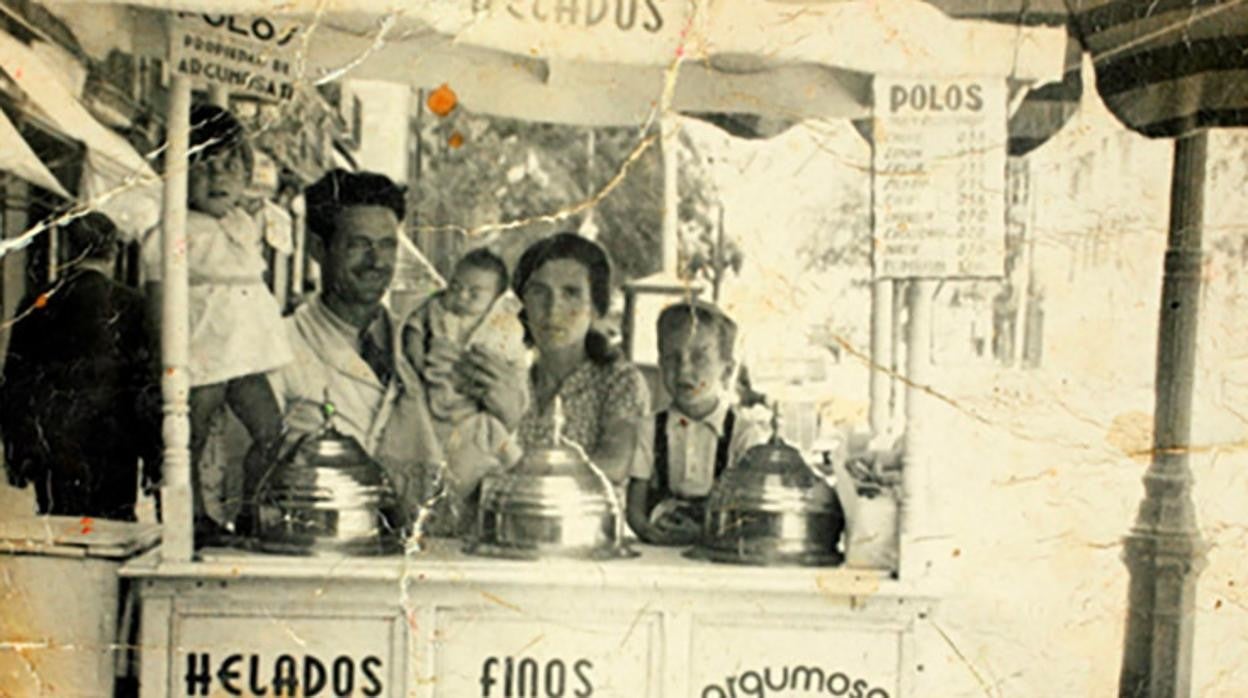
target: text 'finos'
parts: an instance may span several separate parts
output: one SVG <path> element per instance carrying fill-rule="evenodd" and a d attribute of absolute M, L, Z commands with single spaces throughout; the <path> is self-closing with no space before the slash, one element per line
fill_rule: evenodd
<path fill-rule="evenodd" d="M 481 698 L 496 696 L 511 698 L 584 698 L 595 695 L 592 677 L 593 663 L 585 658 L 565 662 L 561 659 L 540 660 L 530 657 L 488 657 L 483 661 L 479 681 Z"/>

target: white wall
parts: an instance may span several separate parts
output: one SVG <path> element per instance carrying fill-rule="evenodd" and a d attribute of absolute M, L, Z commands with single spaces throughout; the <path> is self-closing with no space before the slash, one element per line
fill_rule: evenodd
<path fill-rule="evenodd" d="M 346 80 L 343 85 L 343 110 L 349 121 L 353 98 L 360 99 L 362 110 L 361 144 L 354 154 L 360 169 L 384 174 L 399 183 L 406 183 L 408 172 L 408 157 L 409 117 L 414 97 L 409 85 L 369 80 Z"/>

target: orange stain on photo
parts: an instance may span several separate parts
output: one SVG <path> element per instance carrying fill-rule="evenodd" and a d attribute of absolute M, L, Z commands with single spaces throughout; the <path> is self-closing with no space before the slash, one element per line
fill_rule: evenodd
<path fill-rule="evenodd" d="M 90 534 L 93 530 L 93 519 L 90 517 L 82 517 L 80 520 L 82 534 Z"/>
<path fill-rule="evenodd" d="M 41 309 L 47 306 L 48 302 L 48 293 L 41 293 L 35 298 L 33 306 L 37 309 Z"/>
<path fill-rule="evenodd" d="M 426 103 L 429 110 L 437 116 L 444 117 L 448 115 L 456 108 L 458 99 L 454 91 L 447 84 L 443 84 L 429 94 Z"/>
<path fill-rule="evenodd" d="M 460 132 L 456 131 L 449 136 L 448 144 L 451 148 L 456 149 L 462 146 L 464 142 L 464 137 Z"/>

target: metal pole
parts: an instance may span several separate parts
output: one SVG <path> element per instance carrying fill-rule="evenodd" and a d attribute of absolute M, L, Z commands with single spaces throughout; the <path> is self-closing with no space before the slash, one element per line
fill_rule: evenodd
<path fill-rule="evenodd" d="M 224 109 L 229 110 L 230 106 L 230 94 L 228 88 L 224 85 L 214 83 L 209 86 L 209 102 L 214 105 Z"/>
<path fill-rule="evenodd" d="M 724 253 L 724 205 L 718 204 L 716 235 L 713 265 L 713 276 L 712 299 L 713 303 L 719 303 L 722 284 L 726 270 L 727 264 Z"/>
<path fill-rule="evenodd" d="M 1030 275 L 1032 268 L 1029 260 L 1030 242 L 1034 220 L 1032 205 L 1031 178 L 1030 160 L 1025 157 L 1011 158 L 1010 171 L 1015 179 L 1013 190 L 1015 194 L 1009 204 L 1014 207 L 1019 240 L 1019 255 L 1011 272 L 1014 296 L 1017 300 L 1014 311 L 1009 361 L 1012 366 L 1021 367 L 1023 358 L 1024 333 L 1029 301 L 1028 292 L 1031 284 Z"/>
<path fill-rule="evenodd" d="M 678 180 L 679 173 L 678 164 L 679 128 L 673 117 L 665 117 L 660 118 L 661 140 L 661 154 L 663 161 L 663 220 L 661 237 L 662 265 L 661 271 L 678 275 L 679 253 L 678 227 L 679 223 L 678 214 L 679 197 Z"/>
<path fill-rule="evenodd" d="M 905 410 L 905 393 L 898 378 L 902 373 L 903 359 L 905 355 L 903 319 L 906 311 L 905 307 L 907 294 L 906 283 L 904 279 L 893 280 L 891 312 L 891 373 L 889 381 L 889 398 L 890 416 L 895 426 L 900 427 L 901 418 Z"/>
<path fill-rule="evenodd" d="M 188 262 L 186 255 L 187 154 L 189 145 L 191 85 L 189 76 L 173 74 L 167 118 L 167 149 L 165 155 L 162 234 L 163 245 L 162 320 L 162 371 L 164 462 L 163 512 L 164 525 L 162 552 L 164 559 L 189 561 L 193 555 L 190 431 L 188 399 L 190 384 L 188 372 L 190 350 L 188 312 L 189 303 Z"/>
<path fill-rule="evenodd" d="M 893 298 L 894 282 L 890 279 L 876 279 L 872 284 L 871 344 L 870 348 L 871 360 L 869 389 L 870 401 L 870 426 L 874 434 L 884 433 L 892 422 L 891 392 L 894 376 L 893 315 L 894 307 Z"/>
<path fill-rule="evenodd" d="M 1196 583 L 1205 561 L 1205 546 L 1198 530 L 1191 493 L 1193 477 L 1188 463 L 1201 279 L 1203 206 L 1207 135 L 1203 132 L 1176 140 L 1172 177 L 1170 224 L 1165 259 L 1155 380 L 1154 446 L 1151 464 L 1143 479 L 1145 491 L 1134 526 L 1125 539 L 1123 557 L 1130 574 L 1127 623 L 1119 691 L 1120 698 L 1185 698 L 1190 695 Z"/>
<path fill-rule="evenodd" d="M 906 433 L 899 533 L 899 578 L 907 582 L 924 576 L 931 567 L 931 557 L 924 542 L 931 538 L 930 495 L 932 396 L 928 393 L 931 369 L 931 329 L 933 298 L 938 282 L 930 279 L 912 279 L 908 287 L 909 315 L 907 329 Z"/>
<path fill-rule="evenodd" d="M 303 195 L 299 194 L 291 200 L 291 210 L 293 221 L 293 247 L 291 277 L 291 301 L 295 303 L 301 302 L 304 295 L 305 273 L 307 261 L 305 241 L 306 237 Z"/>
<path fill-rule="evenodd" d="M 894 280 L 878 277 L 877 246 L 872 244 L 873 279 L 871 289 L 871 316 L 869 400 L 869 420 L 872 433 L 879 434 L 885 431 L 892 422 L 894 380 L 897 361 L 893 321 L 894 303 Z M 868 138 L 871 153 L 870 222 L 873 243 L 877 241 L 876 218 L 875 213 L 876 205 L 875 138 Z"/>

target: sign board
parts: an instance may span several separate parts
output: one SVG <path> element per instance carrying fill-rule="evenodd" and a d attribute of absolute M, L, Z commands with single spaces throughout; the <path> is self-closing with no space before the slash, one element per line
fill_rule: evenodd
<path fill-rule="evenodd" d="M 873 162 L 873 193 L 875 224 L 874 262 L 876 278 L 943 278 L 1000 277 L 1004 274 L 1007 123 L 1007 92 L 1004 80 L 981 78 L 919 80 L 877 76 L 874 81 Z"/>
<path fill-rule="evenodd" d="M 654 63 L 656 57 L 671 57 L 682 38 L 682 28 L 686 27 L 688 10 L 680 0 L 586 0 L 582 3 L 571 0 L 471 0 L 471 19 L 460 17 L 456 27 L 444 26 L 438 28 L 454 33 L 459 41 L 524 55 L 529 52 L 566 61 L 587 60 L 600 62 L 608 59 L 617 64 Z"/>
<path fill-rule="evenodd" d="M 860 621 L 845 627 L 807 618 L 781 618 L 732 619 L 695 619 L 691 644 L 691 695 L 700 698 L 743 698 L 750 695 L 783 698 L 840 696 L 844 698 L 896 698 L 898 694 L 898 669 L 901 659 L 901 632 L 897 627 Z"/>
<path fill-rule="evenodd" d="M 288 101 L 294 98 L 296 80 L 295 67 L 298 52 L 302 47 L 301 24 L 277 17 L 179 13 L 171 18 L 171 46 L 170 63 L 174 71 L 189 76 L 198 84 L 223 86 L 231 92 L 242 92 L 278 101 Z"/>
<path fill-rule="evenodd" d="M 574 621 L 468 610 L 447 610 L 438 612 L 434 673 L 436 698 L 568 697 L 596 697 L 643 698 L 660 695 L 660 617 L 654 613 L 622 615 L 595 614 L 591 611 Z"/>
<path fill-rule="evenodd" d="M 180 615 L 175 618 L 173 639 L 169 649 L 169 696 L 265 695 L 278 696 L 385 696 L 401 694 L 406 670 L 405 654 L 399 651 L 402 624 L 394 617 L 322 617 L 290 615 L 233 615 L 214 611 L 211 615 Z"/>

